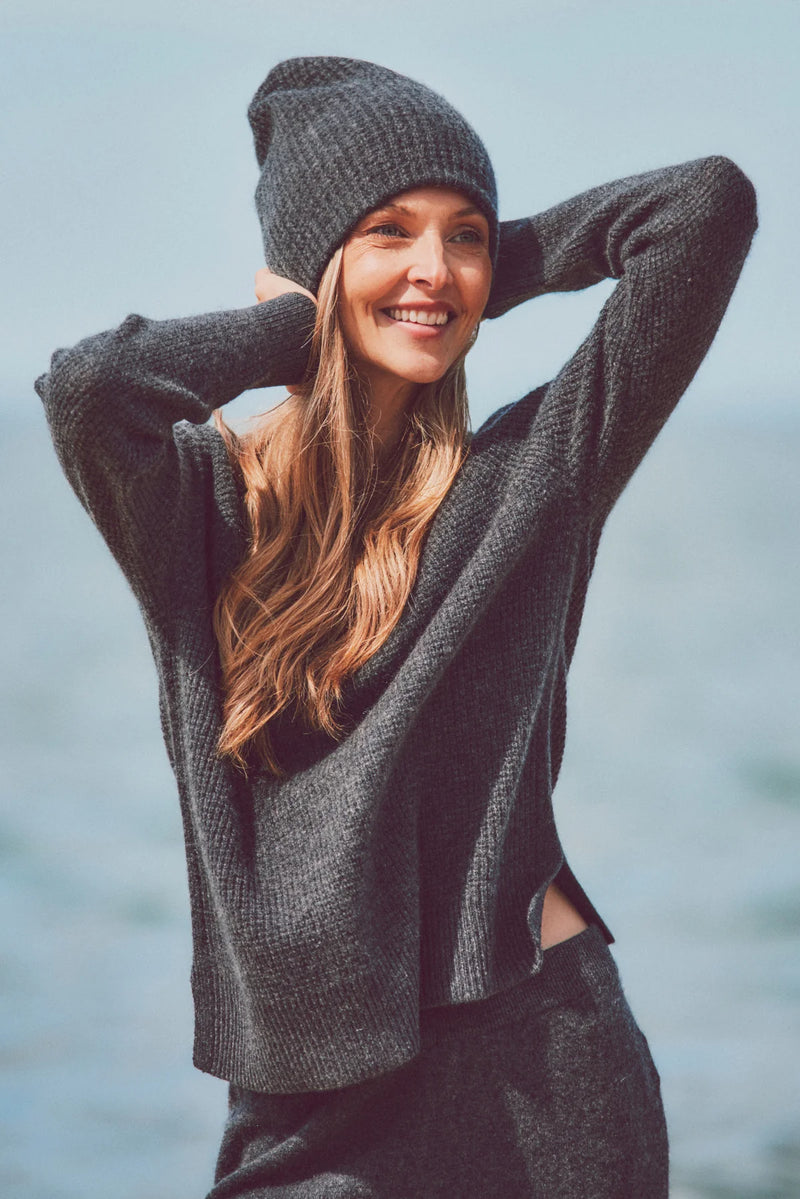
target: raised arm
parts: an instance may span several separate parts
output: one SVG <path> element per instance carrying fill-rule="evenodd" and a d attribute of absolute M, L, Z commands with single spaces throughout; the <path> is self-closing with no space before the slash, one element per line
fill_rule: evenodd
<path fill-rule="evenodd" d="M 158 616 L 174 602 L 183 559 L 202 552 L 206 509 L 214 492 L 229 521 L 238 519 L 233 486 L 224 487 L 226 462 L 220 438 L 196 427 L 206 422 L 213 410 L 250 388 L 297 382 L 305 368 L 314 320 L 314 303 L 302 295 L 290 293 L 251 307 L 176 320 L 153 321 L 132 314 L 118 328 L 91 337 L 53 355 L 50 372 L 37 379 L 35 387 L 43 401 L 57 453 L 73 489 L 103 535 L 146 611 Z"/>
<path fill-rule="evenodd" d="M 711 344 L 737 280 L 757 225 L 754 187 L 738 167 L 726 157 L 709 157 L 627 178 L 596 187 L 531 218 L 502 224 L 499 262 L 485 317 L 497 317 L 520 303 L 548 292 L 580 290 L 608 277 L 619 280 L 591 332 L 548 389 L 534 423 L 539 431 L 550 421 L 549 435 L 559 444 L 565 469 L 572 469 L 578 486 L 584 486 L 593 516 L 602 521 L 691 380 Z"/>

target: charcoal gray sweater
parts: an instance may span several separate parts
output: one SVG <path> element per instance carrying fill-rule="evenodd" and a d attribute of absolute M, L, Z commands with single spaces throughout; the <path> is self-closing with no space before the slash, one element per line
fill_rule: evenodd
<path fill-rule="evenodd" d="M 291 770 L 284 781 L 256 771 L 247 779 L 215 754 L 221 719 L 220 672 L 211 614 L 220 586 L 244 554 L 247 536 L 239 485 L 209 414 L 248 388 L 292 382 L 303 370 L 314 310 L 309 299 L 294 293 L 245 309 L 167 321 L 130 316 L 118 327 L 54 354 L 50 372 L 36 381 L 63 468 L 131 584 L 144 614 L 159 677 L 163 733 L 179 790 L 187 853 L 194 947 L 195 1065 L 250 1089 L 284 1092 L 340 1087 L 401 1065 L 418 1052 L 420 1008 L 476 1000 L 518 983 L 541 967 L 540 922 L 545 889 L 554 878 L 588 918 L 602 924 L 564 862 L 551 807 L 565 736 L 565 684 L 601 530 L 609 511 L 703 359 L 728 303 L 756 226 L 753 186 L 730 159 L 712 157 L 608 183 L 505 228 L 487 317 L 547 292 L 578 290 L 608 277 L 618 280 L 591 333 L 553 381 L 495 412 L 474 435 L 468 456 L 433 521 L 409 603 L 386 643 L 349 681 L 345 699 L 351 731 L 338 743 L 285 723 L 276 729 L 276 748 Z"/>

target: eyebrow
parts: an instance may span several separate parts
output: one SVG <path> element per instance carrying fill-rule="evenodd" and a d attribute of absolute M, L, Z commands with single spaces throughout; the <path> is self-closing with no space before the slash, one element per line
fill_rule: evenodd
<path fill-rule="evenodd" d="M 409 217 L 415 215 L 414 210 L 403 205 L 390 202 L 375 210 L 369 215 L 372 217 L 379 213 L 386 212 L 398 212 Z M 469 205 L 451 214 L 453 218 L 459 218 L 474 215 L 479 215 L 484 216 L 480 209 L 473 205 Z"/>

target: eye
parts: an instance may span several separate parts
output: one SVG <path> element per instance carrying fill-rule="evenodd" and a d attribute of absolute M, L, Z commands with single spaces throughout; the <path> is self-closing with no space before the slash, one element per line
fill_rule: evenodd
<path fill-rule="evenodd" d="M 454 236 L 453 240 L 461 242 L 482 245 L 485 241 L 483 234 L 478 230 L 472 227 L 468 227 L 458 231 Z"/>
<path fill-rule="evenodd" d="M 401 227 L 394 223 L 386 222 L 381 224 L 370 227 L 367 232 L 372 235 L 388 237 L 405 237 L 406 233 Z"/>

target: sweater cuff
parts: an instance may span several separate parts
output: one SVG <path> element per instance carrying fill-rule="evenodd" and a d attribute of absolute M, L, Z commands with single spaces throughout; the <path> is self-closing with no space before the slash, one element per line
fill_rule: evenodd
<path fill-rule="evenodd" d="M 488 301 L 482 319 L 492 319 L 500 316 L 535 294 L 542 278 L 542 251 L 536 236 L 531 218 L 500 222 L 498 260 Z"/>
<path fill-rule="evenodd" d="M 247 344 L 255 347 L 252 356 L 248 355 L 242 365 L 245 377 L 240 380 L 242 391 L 254 388 L 292 384 L 302 381 L 308 363 L 316 317 L 316 304 L 308 297 L 297 292 L 289 292 L 275 298 L 238 311 L 232 315 L 241 319 L 243 327 L 241 331 Z"/>

